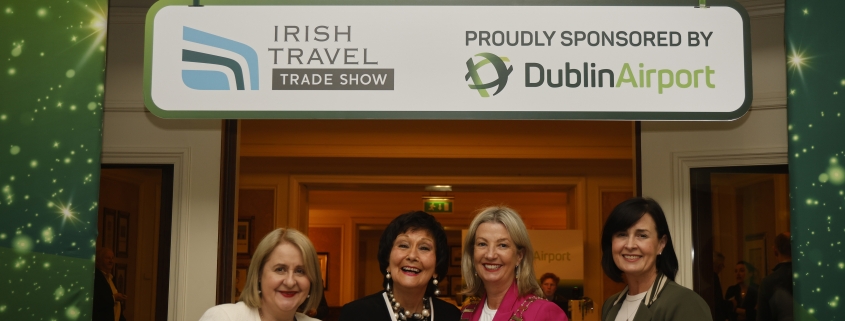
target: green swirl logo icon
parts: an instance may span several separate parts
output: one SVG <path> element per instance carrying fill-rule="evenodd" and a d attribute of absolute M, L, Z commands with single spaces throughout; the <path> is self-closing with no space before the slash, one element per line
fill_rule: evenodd
<path fill-rule="evenodd" d="M 513 66 L 507 66 L 504 64 L 510 60 L 506 57 L 500 57 L 491 53 L 479 53 L 474 56 L 483 58 L 477 63 L 473 62 L 473 58 L 469 58 L 466 63 L 468 71 L 465 76 L 465 80 L 472 79 L 472 84 L 468 85 L 470 89 L 477 90 L 482 97 L 489 97 L 488 88 L 497 87 L 493 95 L 494 96 L 501 92 L 506 86 L 509 75 L 513 70 Z M 498 78 L 485 84 L 477 73 L 480 68 L 491 63 L 496 72 Z"/>

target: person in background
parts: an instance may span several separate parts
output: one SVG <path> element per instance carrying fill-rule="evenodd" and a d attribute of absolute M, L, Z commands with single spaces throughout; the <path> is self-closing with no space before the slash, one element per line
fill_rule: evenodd
<path fill-rule="evenodd" d="M 460 315 L 459 310 L 453 305 L 437 298 L 439 294 L 438 284 L 447 274 L 450 254 L 445 231 L 439 222 L 430 214 L 420 211 L 401 214 L 389 224 L 383 233 L 379 242 L 378 257 L 380 270 L 384 276 L 383 286 L 385 290 L 351 302 L 343 306 L 340 313 L 340 321 L 397 321 L 401 320 L 432 321 L 457 321 Z"/>
<path fill-rule="evenodd" d="M 114 254 L 112 250 L 104 247 L 97 248 L 95 263 L 93 304 L 92 317 L 92 321 L 126 321 L 121 303 L 128 299 L 126 295 L 118 292 L 113 282 L 113 277 L 112 273 L 114 266 Z"/>
<path fill-rule="evenodd" d="M 697 293 L 674 282 L 675 276 L 678 270 L 678 262 L 665 216 L 659 205 L 652 199 L 637 197 L 622 202 L 613 209 L 606 221 L 601 235 L 602 261 L 602 268 L 609 278 L 617 282 L 623 282 L 623 274 L 628 285 L 622 291 L 609 297 L 602 308 L 601 321 L 666 321 L 673 320 L 696 321 L 712 321 L 710 307 Z"/>
<path fill-rule="evenodd" d="M 777 235 L 775 238 L 774 251 L 775 258 L 779 262 L 774 268 L 772 273 L 767 276 L 762 280 L 757 301 L 757 321 L 784 320 L 790 320 L 794 319 L 792 306 L 793 284 L 793 280 L 790 233 L 786 232 Z"/>
<path fill-rule="evenodd" d="M 753 277 L 748 277 L 749 274 L 753 275 L 755 268 L 745 261 L 739 261 L 735 267 L 735 271 L 737 284 L 728 288 L 724 299 L 730 303 L 729 318 L 732 321 L 756 320 L 756 312 L 757 296 L 758 290 L 757 286 L 753 281 Z"/>
<path fill-rule="evenodd" d="M 319 262 L 314 246 L 305 235 L 294 229 L 279 228 L 266 235 L 256 248 L 248 269 L 246 282 L 238 303 L 217 305 L 207 310 L 199 321 L 320 321 L 297 311 L 300 307 L 305 311 L 316 309 L 323 296 L 323 287 Z"/>
<path fill-rule="evenodd" d="M 467 232 L 462 255 L 462 275 L 467 287 L 463 294 L 471 296 L 480 296 L 480 302 L 465 305 L 460 320 L 475 321 L 525 320 L 540 321 L 567 321 L 568 317 L 559 306 L 544 299 L 543 294 L 534 273 L 533 260 L 533 249 L 525 226 L 519 215 L 512 209 L 500 205 L 483 209 L 473 220 Z"/>
<path fill-rule="evenodd" d="M 566 313 L 567 317 L 571 319 L 571 311 L 569 311 L 569 299 L 562 296 L 556 293 L 560 279 L 553 273 L 544 273 L 540 278 L 540 283 L 545 299 L 556 304 Z"/>

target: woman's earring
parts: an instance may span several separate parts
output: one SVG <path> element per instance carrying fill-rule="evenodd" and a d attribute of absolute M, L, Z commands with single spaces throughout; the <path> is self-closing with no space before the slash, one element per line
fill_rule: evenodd
<path fill-rule="evenodd" d="M 437 276 L 435 275 L 432 280 L 432 282 L 435 287 L 434 295 L 437 296 L 441 295 L 440 294 L 439 288 L 437 287 L 439 282 L 438 283 Z"/>
<path fill-rule="evenodd" d="M 261 288 L 261 284 L 259 280 L 258 285 L 258 293 L 260 294 L 262 293 Z"/>
<path fill-rule="evenodd" d="M 384 283 L 386 284 L 385 290 L 389 292 L 391 291 L 390 282 L 391 278 L 392 278 L 390 273 L 388 268 L 387 270 L 386 268 L 386 273 L 385 278 L 388 280 Z"/>

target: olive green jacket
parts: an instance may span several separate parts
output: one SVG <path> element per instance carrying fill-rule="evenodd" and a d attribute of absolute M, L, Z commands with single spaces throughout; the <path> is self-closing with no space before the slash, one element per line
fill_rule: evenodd
<path fill-rule="evenodd" d="M 670 280 L 660 273 L 652 286 L 641 303 L 632 321 L 669 321 L 673 320 L 694 321 L 713 321 L 710 310 L 706 303 L 697 293 Z M 607 299 L 602 308 L 602 321 L 614 321 L 628 292 L 628 286 L 623 291 L 614 295 Z"/>

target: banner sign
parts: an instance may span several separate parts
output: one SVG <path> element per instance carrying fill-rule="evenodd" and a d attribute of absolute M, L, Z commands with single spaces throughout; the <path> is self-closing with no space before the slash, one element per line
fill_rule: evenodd
<path fill-rule="evenodd" d="M 584 275 L 584 252 L 583 231 L 579 230 L 529 230 L 528 233 L 534 249 L 534 263 L 535 275 L 539 277 L 548 272 L 554 273 L 563 280 L 576 281 L 574 282 L 583 283 Z"/>
<path fill-rule="evenodd" d="M 751 78 L 749 20 L 744 8 L 732 1 L 712 2 L 708 8 L 697 8 L 692 1 L 648 2 L 593 1 L 575 4 L 543 1 L 512 4 L 501 1 L 436 3 L 335 3 L 309 6 L 306 2 L 243 0 L 202 1 L 202 6 L 189 6 L 186 1 L 157 1 L 148 13 L 146 26 L 145 91 L 146 106 L 159 117 L 186 118 L 489 119 L 733 120 L 745 114 L 751 102 Z"/>

